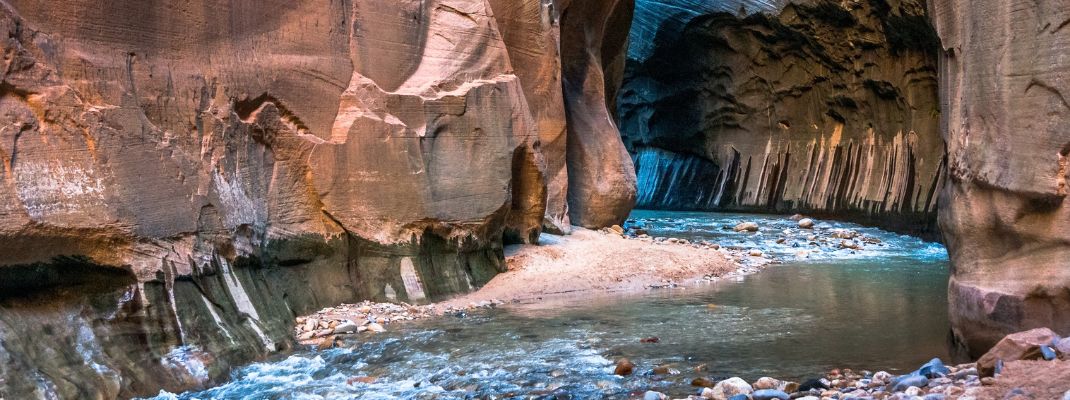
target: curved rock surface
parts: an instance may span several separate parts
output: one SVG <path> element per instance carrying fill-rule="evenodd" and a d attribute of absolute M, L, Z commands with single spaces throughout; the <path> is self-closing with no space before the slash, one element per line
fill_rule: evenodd
<path fill-rule="evenodd" d="M 977 357 L 1007 334 L 1033 328 L 1047 327 L 1062 335 L 1070 335 L 1070 223 L 1070 202 L 1067 198 L 1070 163 L 1070 79 L 1065 60 L 1070 51 L 1070 3 L 1052 0 L 1012 3 L 994 0 L 971 1 L 935 0 L 932 5 L 935 25 L 943 42 L 941 86 L 944 133 L 948 150 L 948 183 L 944 190 L 939 217 L 953 266 L 949 297 L 954 337 L 973 355 Z"/>
<path fill-rule="evenodd" d="M 624 66 L 628 31 L 618 29 L 632 18 L 634 2 L 630 0 L 590 1 L 584 0 L 563 0 L 566 9 L 562 17 L 562 29 L 563 83 L 568 123 L 569 215 L 573 224 L 589 228 L 603 227 L 622 223 L 635 204 L 636 189 L 635 172 L 630 158 L 620 139 L 620 133 L 610 112 L 613 104 L 607 104 L 607 99 L 615 99 Z"/>
<path fill-rule="evenodd" d="M 201 387 L 225 375 L 230 366 L 288 347 L 291 317 L 332 304 L 363 299 L 418 301 L 462 292 L 485 282 L 502 268 L 502 243 L 535 241 L 541 229 L 568 230 L 570 208 L 575 221 L 591 227 L 620 222 L 630 208 L 631 163 L 608 116 L 605 97 L 617 85 L 627 29 L 632 14 L 630 1 L 374 0 L 321 3 L 199 0 L 187 2 L 13 0 L 0 3 L 5 63 L 0 80 L 0 397 L 48 396 L 113 398 Z M 592 185 L 590 174 L 567 172 L 597 166 L 610 187 Z M 586 145 L 570 146 L 573 135 Z"/>
<path fill-rule="evenodd" d="M 889 227 L 935 235 L 934 217 L 944 164 L 944 148 L 938 129 L 939 115 L 936 70 L 938 44 L 922 1 L 821 1 L 792 4 L 781 2 L 706 2 L 700 7 L 684 0 L 640 0 L 633 32 L 634 36 L 654 34 L 649 54 L 633 48 L 620 98 L 619 113 L 624 139 L 637 163 L 640 207 L 793 212 L 834 215 Z"/>

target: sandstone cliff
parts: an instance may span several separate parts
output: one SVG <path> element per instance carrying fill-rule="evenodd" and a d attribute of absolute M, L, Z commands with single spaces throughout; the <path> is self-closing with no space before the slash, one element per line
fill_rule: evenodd
<path fill-rule="evenodd" d="M 468 290 L 490 279 L 501 267 L 503 241 L 534 241 L 543 227 L 566 231 L 570 223 L 598 226 L 622 221 L 635 198 L 633 170 L 604 104 L 617 85 L 631 11 L 630 1 L 360 0 L 345 2 L 235 1 L 87 1 L 50 2 L 14 0 L 0 4 L 5 69 L 0 74 L 0 363 L 0 395 L 114 398 L 201 386 L 225 374 L 230 365 L 288 347 L 291 316 L 326 305 L 368 298 L 418 301 Z"/>
<path fill-rule="evenodd" d="M 1066 97 L 1070 90 L 1066 59 L 1070 51 L 1070 2 L 1058 0 L 1024 2 L 935 0 L 932 4 L 934 22 L 942 41 L 941 63 L 942 123 L 948 151 L 948 182 L 943 192 L 939 218 L 953 265 L 949 296 L 954 337 L 976 357 L 1006 334 L 1031 328 L 1048 327 L 1063 335 L 1070 335 L 1070 202 L 1067 198 L 1070 170 L 1070 105 Z"/>
<path fill-rule="evenodd" d="M 652 208 L 802 212 L 829 215 L 934 235 L 937 193 L 944 167 L 944 148 L 938 129 L 940 110 L 937 103 L 936 53 L 938 45 L 922 1 L 820 1 L 812 2 L 742 1 L 708 2 L 640 0 L 634 30 L 649 38 L 633 45 L 618 108 L 622 134 L 635 160 L 639 184 L 638 206 Z"/>

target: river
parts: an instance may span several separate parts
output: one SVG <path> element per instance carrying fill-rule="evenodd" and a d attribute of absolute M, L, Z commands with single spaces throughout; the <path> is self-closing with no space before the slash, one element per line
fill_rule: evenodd
<path fill-rule="evenodd" d="M 533 397 L 562 398 L 628 398 L 649 389 L 679 396 L 696 393 L 690 382 L 699 376 L 714 379 L 737 376 L 750 380 L 763 376 L 800 380 L 815 377 L 832 368 L 883 370 L 901 374 L 933 357 L 947 357 L 947 254 L 941 245 L 908 236 L 842 222 L 818 221 L 817 230 L 849 229 L 879 240 L 862 250 L 840 249 L 834 241 L 824 245 L 811 240 L 787 216 L 680 212 L 635 211 L 632 223 L 643 226 L 653 236 L 715 241 L 722 246 L 756 248 L 781 261 L 757 274 L 696 287 L 651 290 L 638 294 L 610 294 L 556 299 L 528 304 L 509 304 L 492 310 L 391 326 L 387 333 L 365 337 L 350 347 L 319 351 L 306 350 L 235 370 L 230 382 L 205 391 L 180 394 L 162 393 L 157 399 L 444 399 Z M 624 356 L 637 364 L 636 375 L 622 378 L 613 374 L 614 361 Z M 745 220 L 759 223 L 759 233 L 740 233 L 726 228 Z M 651 369 L 662 364 L 679 373 L 655 375 Z M 658 343 L 642 343 L 641 339 L 655 337 Z"/>

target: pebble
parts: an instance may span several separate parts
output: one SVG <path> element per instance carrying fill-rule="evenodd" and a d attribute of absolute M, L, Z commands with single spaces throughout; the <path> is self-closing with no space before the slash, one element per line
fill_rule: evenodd
<path fill-rule="evenodd" d="M 635 365 L 631 361 L 626 358 L 620 358 L 616 363 L 614 371 L 614 375 L 624 376 L 631 375 L 635 368 Z"/>
<path fill-rule="evenodd" d="M 367 330 L 374 333 L 378 333 L 385 332 L 386 329 L 381 324 L 377 323 L 371 323 L 366 326 Z"/>
<path fill-rule="evenodd" d="M 761 377 L 751 385 L 755 390 L 772 389 L 776 389 L 782 384 L 779 380 L 769 377 Z"/>
<path fill-rule="evenodd" d="M 653 391 L 648 391 L 644 393 L 643 400 L 664 400 L 668 398 L 665 394 L 659 392 Z"/>
<path fill-rule="evenodd" d="M 802 383 L 798 389 L 800 391 L 807 392 L 805 391 L 815 390 L 830 389 L 830 383 L 828 380 L 821 378 L 823 379 L 811 379 L 806 381 Z"/>
<path fill-rule="evenodd" d="M 702 377 L 691 380 L 691 384 L 692 386 L 708 388 L 712 388 L 716 383 L 711 380 L 705 377 Z"/>
<path fill-rule="evenodd" d="M 1040 350 L 1043 358 L 1049 361 L 1054 360 L 1057 356 L 1055 350 L 1049 346 L 1040 346 Z"/>
<path fill-rule="evenodd" d="M 656 375 L 676 375 L 680 373 L 678 370 L 673 369 L 668 366 L 658 366 L 653 368 L 652 372 Z"/>
<path fill-rule="evenodd" d="M 742 379 L 737 377 L 733 377 L 719 382 L 712 389 L 714 397 L 713 398 L 717 400 L 722 400 L 727 399 L 733 396 L 741 394 L 748 395 L 754 391 L 751 385 Z"/>
<path fill-rule="evenodd" d="M 333 331 L 334 334 L 339 334 L 352 333 L 356 332 L 362 326 L 355 323 L 347 320 L 336 326 Z"/>
<path fill-rule="evenodd" d="M 738 232 L 757 232 L 759 229 L 759 224 L 752 222 L 744 222 L 734 226 L 734 230 Z"/>
<path fill-rule="evenodd" d="M 763 389 L 754 391 L 751 395 L 752 400 L 790 400 L 790 395 L 786 392 L 774 389 Z"/>
<path fill-rule="evenodd" d="M 798 227 L 801 229 L 813 229 L 814 225 L 814 221 L 812 219 L 808 218 L 804 218 L 798 221 Z"/>
<path fill-rule="evenodd" d="M 904 375 L 894 380 L 891 384 L 891 391 L 896 392 L 904 391 L 911 387 L 924 387 L 928 385 L 929 381 L 925 376 L 915 375 Z"/>

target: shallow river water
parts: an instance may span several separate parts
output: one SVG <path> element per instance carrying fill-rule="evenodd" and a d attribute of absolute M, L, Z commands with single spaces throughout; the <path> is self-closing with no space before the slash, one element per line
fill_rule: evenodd
<path fill-rule="evenodd" d="M 653 290 L 640 294 L 584 296 L 531 304 L 511 304 L 489 311 L 390 326 L 388 332 L 367 338 L 352 347 L 317 352 L 306 351 L 236 370 L 230 383 L 203 392 L 179 394 L 161 393 L 158 399 L 373 399 L 424 398 L 431 399 L 563 397 L 568 398 L 629 398 L 648 389 L 681 396 L 696 392 L 689 382 L 698 377 L 722 378 L 737 375 L 749 380 L 762 376 L 802 380 L 836 367 L 896 371 L 912 369 L 933 357 L 948 357 L 946 308 L 947 256 L 940 244 L 846 223 L 818 221 L 818 232 L 845 227 L 882 241 L 861 251 L 809 244 L 808 232 L 788 231 L 797 224 L 783 216 L 637 211 L 631 217 L 650 231 L 650 235 L 712 241 L 724 246 L 757 247 L 784 261 L 757 274 L 698 287 Z M 624 378 L 613 375 L 613 362 L 623 356 L 637 364 L 636 375 Z M 760 223 L 760 233 L 739 233 L 722 228 L 746 220 Z M 652 368 L 665 364 L 680 374 L 653 375 Z M 374 377 L 374 383 L 352 382 L 353 377 Z M 640 343 L 641 338 L 658 337 L 658 343 Z"/>

